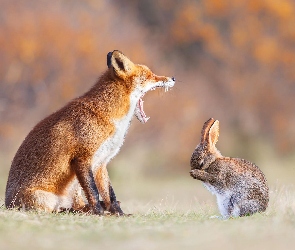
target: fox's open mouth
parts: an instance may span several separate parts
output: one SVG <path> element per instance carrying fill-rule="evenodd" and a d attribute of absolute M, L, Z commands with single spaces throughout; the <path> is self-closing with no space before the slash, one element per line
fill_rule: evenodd
<path fill-rule="evenodd" d="M 135 114 L 135 115 L 140 122 L 142 123 L 146 123 L 150 118 L 151 117 L 147 117 L 144 111 L 143 107 L 143 103 L 144 103 L 143 99 L 142 99 L 146 92 L 153 90 L 155 90 L 157 88 L 164 88 L 166 93 L 168 91 L 169 91 L 170 86 L 163 84 L 159 85 L 158 85 L 154 87 L 153 87 L 144 93 L 139 99 L 136 105 Z"/>
<path fill-rule="evenodd" d="M 143 105 L 144 101 L 142 99 L 143 96 L 142 96 L 137 103 L 135 113 L 135 115 L 140 122 L 145 123 L 151 118 L 149 117 L 147 117 L 143 109 Z"/>

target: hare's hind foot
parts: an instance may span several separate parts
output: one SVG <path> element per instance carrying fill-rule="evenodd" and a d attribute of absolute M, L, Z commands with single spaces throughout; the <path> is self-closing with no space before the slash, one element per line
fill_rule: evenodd
<path fill-rule="evenodd" d="M 248 200 L 241 202 L 239 205 L 240 209 L 239 212 L 239 216 L 242 217 L 246 216 L 250 216 L 258 212 L 262 212 L 266 210 L 264 209 L 262 209 L 261 206 L 257 200 Z"/>
<path fill-rule="evenodd" d="M 213 219 L 217 219 L 222 220 L 226 220 L 229 218 L 224 218 L 223 216 L 217 215 L 213 215 L 208 218 Z"/>

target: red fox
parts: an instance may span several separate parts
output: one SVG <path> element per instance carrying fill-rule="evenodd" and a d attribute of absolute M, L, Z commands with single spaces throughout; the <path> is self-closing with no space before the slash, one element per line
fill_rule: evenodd
<path fill-rule="evenodd" d="M 5 204 L 6 208 L 13 208 L 51 212 L 59 212 L 65 209 L 89 212 L 93 214 L 101 215 L 106 211 L 115 214 L 124 215 L 111 184 L 106 167 L 110 160 L 119 152 L 134 114 L 140 122 L 145 123 L 149 118 L 144 114 L 142 97 L 150 90 L 161 87 L 167 90 L 175 85 L 175 77 L 156 76 L 147 66 L 135 64 L 120 51 L 116 50 L 107 54 L 107 63 L 108 69 L 101 76 L 96 84 L 85 94 L 73 100 L 66 105 L 37 124 L 27 136 L 17 151 L 12 163 L 6 187 Z M 82 194 L 83 189 L 87 202 Z M 100 195 L 103 201 L 98 200 Z"/>

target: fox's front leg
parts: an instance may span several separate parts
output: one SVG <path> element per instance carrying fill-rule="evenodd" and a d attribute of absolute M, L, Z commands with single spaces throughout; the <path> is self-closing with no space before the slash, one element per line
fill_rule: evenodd
<path fill-rule="evenodd" d="M 105 209 L 111 213 L 114 214 L 124 215 L 124 214 L 120 207 L 120 203 L 116 200 L 116 196 L 110 181 L 106 165 L 102 165 L 97 171 L 95 178 L 96 184 L 98 188 L 104 204 Z"/>
<path fill-rule="evenodd" d="M 81 186 L 84 191 L 84 192 L 89 204 L 90 211 L 95 214 L 102 215 L 104 211 L 99 201 L 99 194 L 91 168 L 91 164 L 88 159 L 82 158 L 76 158 L 71 161 L 71 166 L 74 171 Z"/>
<path fill-rule="evenodd" d="M 212 183 L 216 182 L 217 178 L 217 177 L 204 171 L 205 170 L 193 169 L 195 170 L 191 170 L 190 173 L 191 177 L 194 177 L 192 178 L 197 179 L 204 182 Z"/>

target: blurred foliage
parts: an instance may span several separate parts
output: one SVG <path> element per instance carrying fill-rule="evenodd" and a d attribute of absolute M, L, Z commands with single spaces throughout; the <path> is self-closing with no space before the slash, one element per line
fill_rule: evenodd
<path fill-rule="evenodd" d="M 209 82 L 213 82 L 211 92 L 219 91 L 221 106 L 231 114 L 230 120 L 245 131 L 253 135 L 263 134 L 271 138 L 281 153 L 293 150 L 295 145 L 295 118 L 294 114 L 295 108 L 295 75 L 294 71 L 295 61 L 295 3 L 291 0 L 276 1 L 272 0 L 228 0 L 224 1 L 214 0 L 145 0 L 121 1 L 117 0 L 117 4 L 130 6 L 129 12 L 136 11 L 141 22 L 149 28 L 155 39 L 161 41 L 164 54 L 174 57 L 182 66 L 186 70 L 192 70 L 199 71 Z"/>
<path fill-rule="evenodd" d="M 108 1 L 44 1 L 32 0 L 28 1 L 14 0 L 12 1 L 0 1 L 0 90 L 0 140 L 14 144 L 15 135 L 24 137 L 22 129 L 27 132 L 28 126 L 32 126 L 40 119 L 59 108 L 72 98 L 82 94 L 90 88 L 106 67 L 106 54 L 114 49 L 120 49 L 135 60 L 148 57 L 147 47 L 141 37 L 137 35 L 138 29 L 125 17 L 119 14 Z M 117 27 L 125 23 L 128 28 L 128 35 Z"/>
<path fill-rule="evenodd" d="M 135 62 L 146 64 L 157 74 L 174 75 L 178 81 L 173 90 L 163 95 L 159 93 L 150 93 L 146 98 L 145 109 L 152 118 L 144 127 L 135 122 L 127 138 L 127 144 L 142 145 L 152 165 L 188 167 L 190 155 L 198 142 L 202 125 L 211 116 L 221 121 L 221 145 L 231 152 L 238 152 L 245 157 L 254 153 L 251 149 L 253 141 L 260 140 L 273 143 L 279 153 L 289 153 L 294 151 L 295 141 L 295 74 L 293 68 L 295 64 L 295 2 L 286 0 L 233 0 L 229 1 L 209 0 L 115 0 L 111 1 L 77 0 L 50 1 L 45 0 L 1 0 L 0 8 L 0 150 L 13 154 L 30 129 L 41 119 L 59 108 L 72 98 L 82 94 L 92 86 L 98 77 L 106 68 L 106 54 L 114 49 L 120 49 Z M 165 161 L 158 156 L 165 155 Z"/>

